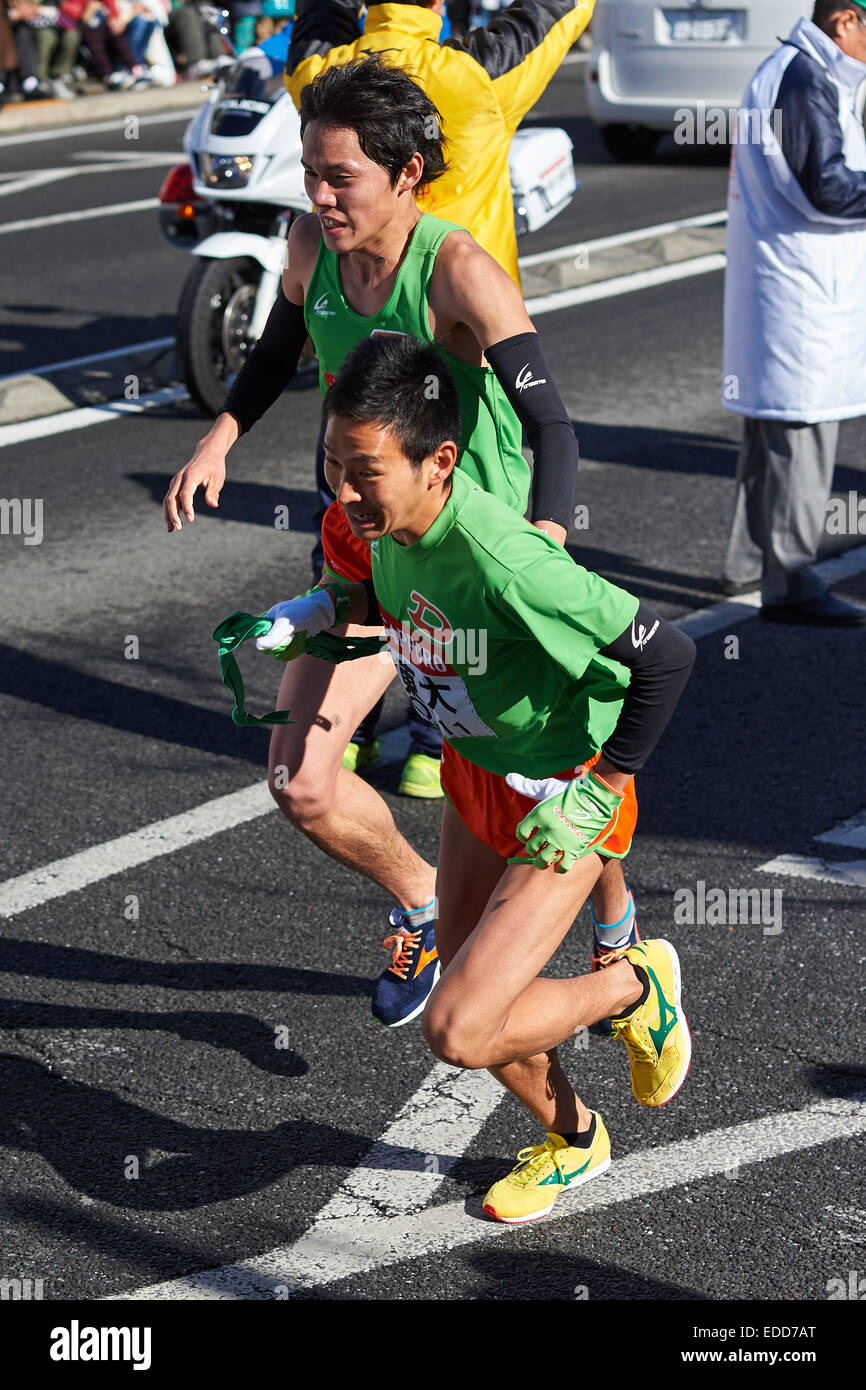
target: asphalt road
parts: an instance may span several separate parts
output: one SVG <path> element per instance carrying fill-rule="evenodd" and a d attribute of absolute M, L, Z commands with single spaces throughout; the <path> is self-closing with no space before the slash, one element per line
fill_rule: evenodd
<path fill-rule="evenodd" d="M 604 1113 L 617 1160 L 657 1153 L 671 1180 L 584 1212 L 579 1194 L 568 1217 L 504 1234 L 477 1220 L 477 1238 L 415 1258 L 413 1252 L 295 1294 L 305 1299 L 826 1300 L 829 1281 L 864 1266 L 863 1135 L 816 1142 L 808 1126 L 818 1102 L 849 1104 L 866 1093 L 863 1039 L 864 887 L 766 873 L 761 866 L 780 854 L 815 855 L 813 836 L 864 810 L 864 634 L 764 627 L 742 613 L 698 643 L 698 664 L 672 726 L 640 781 L 641 826 L 628 866 L 643 936 L 667 936 L 680 951 L 695 1060 L 681 1095 L 661 1114 L 641 1110 L 631 1096 L 624 1053 L 600 1037 L 565 1052 L 582 1095 Z M 432 1063 L 415 1026 L 383 1034 L 368 1015 L 390 905 L 376 886 L 325 859 L 273 813 L 9 917 L 0 940 L 2 1276 L 43 1278 L 45 1299 L 104 1298 L 260 1255 L 298 1240 L 428 1075 Z M 232 727 L 209 632 L 233 608 L 258 611 L 308 585 L 317 394 L 289 391 L 233 453 L 222 507 L 171 538 L 163 531 L 158 500 L 206 427 L 190 403 L 0 449 L 3 496 L 43 498 L 43 543 L 2 536 L 0 695 L 4 744 L 2 881 L 250 786 L 263 775 L 266 735 Z M 538 327 L 582 445 L 578 499 L 589 507 L 589 528 L 570 535 L 573 554 L 673 618 L 716 604 L 739 428 L 720 408 L 722 274 L 710 274 L 545 315 Z M 161 241 L 152 212 L 6 235 L 0 275 L 2 373 L 168 334 L 187 259 Z M 724 207 L 726 169 L 671 145 L 649 167 L 614 166 L 580 112 L 577 68 L 563 70 L 532 118 L 569 125 L 584 186 L 570 211 L 523 248 L 528 253 Z M 537 1136 L 508 1096 L 477 1129 L 431 1199 L 433 1208 L 476 1199 Z M 160 170 L 80 175 L 5 196 L 3 222 L 152 196 Z M 782 926 L 676 924 L 673 894 L 699 884 L 781 891 Z M 800 1111 L 789 1146 L 764 1159 L 748 1150 L 705 1177 L 675 1176 L 687 1142 L 730 1126 L 748 1126 Z M 105 132 L 0 151 L 7 172 L 69 167 L 119 147 Z M 440 809 L 395 796 L 399 765 L 392 761 L 373 776 L 414 845 L 435 859 Z M 865 489 L 862 422 L 843 427 L 836 489 Z M 550 967 L 563 975 L 585 969 L 590 937 L 584 913 Z M 137 151 L 169 154 L 179 146 L 181 124 L 142 127 Z M 250 705 L 263 708 L 277 688 L 271 668 L 246 660 Z M 404 709 L 391 690 L 384 726 L 399 726 Z M 289 504 L 291 530 L 274 529 L 274 507 Z M 866 602 L 866 572 L 841 588 Z"/>

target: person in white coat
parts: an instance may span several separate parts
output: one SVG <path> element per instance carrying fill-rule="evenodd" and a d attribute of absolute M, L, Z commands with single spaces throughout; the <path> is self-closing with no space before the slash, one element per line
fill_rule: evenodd
<path fill-rule="evenodd" d="M 840 421 L 866 414 L 866 141 L 856 91 L 866 77 L 866 0 L 817 0 L 811 21 L 799 20 L 785 43 L 762 64 L 749 86 L 740 113 L 729 190 L 724 342 L 724 407 L 745 417 L 733 517 L 722 586 L 730 594 L 761 583 L 763 620 L 839 626 L 866 625 L 866 610 L 829 592 L 814 567 L 830 497 Z"/>

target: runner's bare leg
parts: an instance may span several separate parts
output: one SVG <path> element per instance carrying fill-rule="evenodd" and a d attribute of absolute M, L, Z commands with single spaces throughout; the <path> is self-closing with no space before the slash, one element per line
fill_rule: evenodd
<path fill-rule="evenodd" d="M 279 808 L 288 819 L 325 853 L 380 885 L 405 908 L 421 907 L 433 897 L 436 873 L 399 832 L 386 801 L 361 778 L 341 767 L 341 758 L 359 723 L 386 690 L 395 673 L 391 657 L 372 656 L 336 665 L 303 654 L 286 664 L 276 707 L 290 709 L 294 723 L 274 727 L 269 750 L 269 787 Z M 351 626 L 334 631 L 369 636 L 374 630 Z"/>
<path fill-rule="evenodd" d="M 449 805 L 443 809 L 436 936 L 444 973 L 424 1013 L 423 1030 L 435 1053 L 457 1065 L 487 1068 L 551 1130 L 571 1132 L 587 1128 L 590 1114 L 569 1085 L 556 1056 L 556 1044 L 576 1030 L 635 1002 L 641 993 L 637 978 L 627 961 L 594 975 L 562 980 L 542 980 L 535 978 L 560 943 L 603 866 L 598 856 L 591 855 L 562 876 L 525 866 L 512 866 L 472 835 Z"/>

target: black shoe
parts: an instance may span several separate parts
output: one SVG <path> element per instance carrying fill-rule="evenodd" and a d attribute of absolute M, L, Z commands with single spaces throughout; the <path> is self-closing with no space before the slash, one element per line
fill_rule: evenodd
<path fill-rule="evenodd" d="M 789 624 L 845 627 L 866 626 L 866 608 L 848 602 L 831 593 L 827 592 L 808 600 L 785 605 L 765 605 L 760 608 L 758 616 L 762 621 Z"/>
<path fill-rule="evenodd" d="M 719 586 L 721 593 L 727 596 L 734 596 L 753 591 L 759 588 L 761 580 L 759 576 L 752 581 L 735 581 L 724 578 L 720 581 Z"/>

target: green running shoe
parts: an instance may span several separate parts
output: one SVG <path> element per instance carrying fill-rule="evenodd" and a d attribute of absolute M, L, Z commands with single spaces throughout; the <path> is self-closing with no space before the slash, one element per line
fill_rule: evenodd
<path fill-rule="evenodd" d="M 398 790 L 400 794 L 417 798 L 441 798 L 443 794 L 440 777 L 441 771 L 441 760 L 416 751 L 409 755 L 403 767 L 401 779 Z"/>
<path fill-rule="evenodd" d="M 359 775 L 369 768 L 377 764 L 381 759 L 381 743 L 379 739 L 374 739 L 371 743 L 361 744 L 353 741 L 348 744 L 342 758 L 342 767 Z"/>

